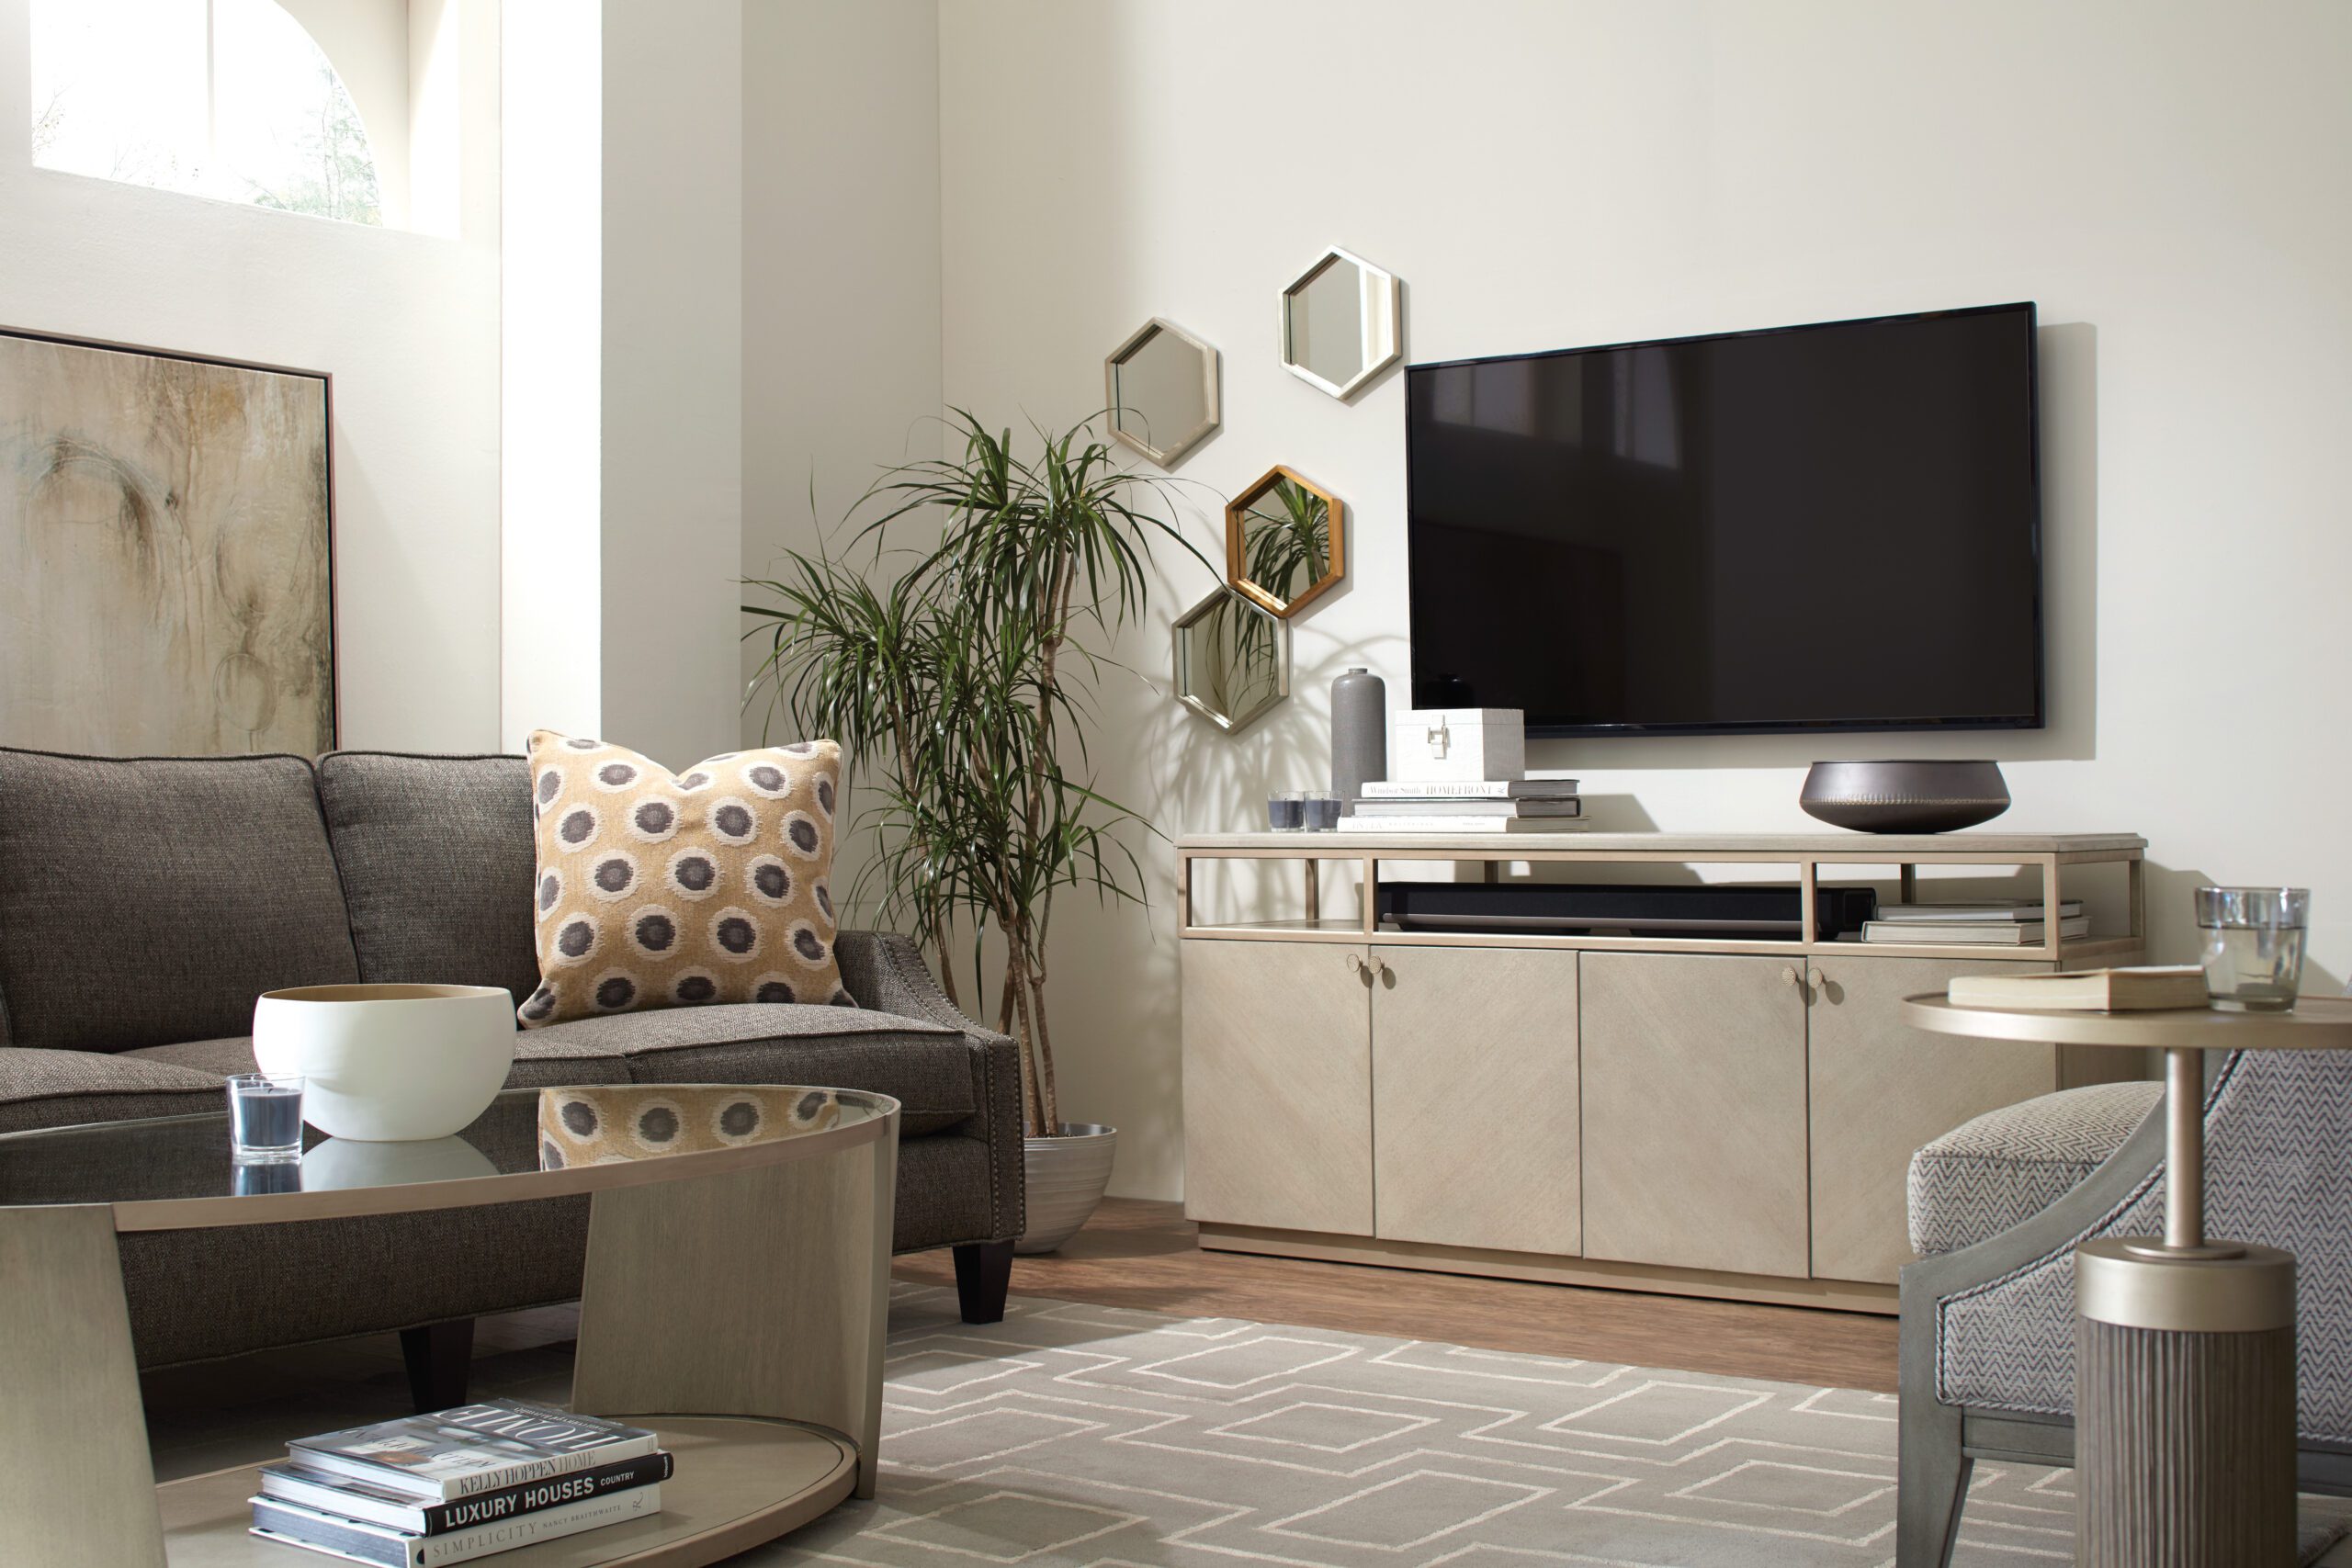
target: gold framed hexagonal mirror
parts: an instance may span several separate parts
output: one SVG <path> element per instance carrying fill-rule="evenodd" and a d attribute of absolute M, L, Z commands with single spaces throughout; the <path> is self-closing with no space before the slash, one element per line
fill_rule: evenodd
<path fill-rule="evenodd" d="M 1319 389 L 1345 401 L 1401 356 L 1401 287 L 1395 276 L 1342 249 L 1333 247 L 1283 290 L 1281 299 L 1282 359 L 1286 368 Z"/>
<path fill-rule="evenodd" d="M 1281 619 L 1222 585 L 1176 620 L 1173 631 L 1176 695 L 1181 703 L 1229 735 L 1245 728 L 1288 695 L 1288 628 Z"/>
<path fill-rule="evenodd" d="M 1156 316 L 1118 345 L 1105 359 L 1105 397 L 1113 436 L 1164 468 L 1171 468 L 1220 425 L 1218 351 L 1170 321 Z"/>
<path fill-rule="evenodd" d="M 1274 615 L 1288 618 L 1335 585 L 1344 572 L 1344 520 L 1342 504 L 1333 493 L 1279 464 L 1234 500 L 1225 510 L 1228 586 Z"/>

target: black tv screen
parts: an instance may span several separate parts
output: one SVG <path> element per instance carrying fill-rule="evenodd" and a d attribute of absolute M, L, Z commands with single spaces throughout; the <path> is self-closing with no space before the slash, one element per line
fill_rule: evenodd
<path fill-rule="evenodd" d="M 1412 705 L 1521 708 L 1534 735 L 2030 728 L 2043 723 L 2034 305 L 2018 304 L 1414 367 L 1407 372 Z"/>

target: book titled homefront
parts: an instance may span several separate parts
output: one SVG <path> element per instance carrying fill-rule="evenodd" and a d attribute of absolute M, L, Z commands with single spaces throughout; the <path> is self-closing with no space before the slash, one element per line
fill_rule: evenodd
<path fill-rule="evenodd" d="M 289 1442 L 288 1457 L 307 1467 L 355 1477 L 424 1498 L 442 1501 L 470 1497 L 644 1456 L 658 1450 L 656 1435 L 648 1430 L 527 1402 L 498 1399 Z"/>

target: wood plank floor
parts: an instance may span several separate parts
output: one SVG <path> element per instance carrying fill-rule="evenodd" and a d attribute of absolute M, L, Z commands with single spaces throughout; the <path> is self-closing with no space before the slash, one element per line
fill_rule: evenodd
<path fill-rule="evenodd" d="M 1108 1198 L 1084 1230 L 1057 1254 L 1014 1260 L 1013 1292 L 1188 1315 L 1225 1316 L 1672 1369 L 1887 1392 L 1895 1388 L 1896 1325 L 1893 1317 L 1721 1302 L 1199 1250 L 1176 1203 Z M 952 1259 L 944 1250 L 901 1258 L 894 1270 L 901 1280 L 952 1284 Z"/>

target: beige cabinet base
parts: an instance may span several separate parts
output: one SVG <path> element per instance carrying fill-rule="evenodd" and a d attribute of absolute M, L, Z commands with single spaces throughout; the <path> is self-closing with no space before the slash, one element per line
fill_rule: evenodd
<path fill-rule="evenodd" d="M 1811 987 L 1809 1063 L 1812 1195 L 1812 1273 L 1818 1278 L 1894 1283 L 1901 1267 L 1916 1258 L 1907 1242 L 1905 1202 L 1907 1167 L 1915 1150 L 1976 1116 L 2058 1089 L 2057 1047 L 2047 1044 L 1971 1041 L 1962 1047 L 1897 1022 L 1897 1004 L 1905 996 L 1942 991 L 1953 976 L 2049 968 L 2014 963 L 1881 958 L 1822 962 L 1819 983 Z"/>
<path fill-rule="evenodd" d="M 1363 1235 L 1374 1232 L 1370 970 L 1363 949 L 1329 947 L 1297 950 L 1281 943 L 1194 943 L 1185 951 L 1182 987 L 1185 1040 L 1183 1098 L 1186 1156 L 1185 1213 L 1194 1220 Z"/>
<path fill-rule="evenodd" d="M 1805 1276 L 1809 1271 L 1805 1030 L 1802 975 L 1779 960 L 1744 956 L 1588 953 L 1581 955 L 1585 1253 L 1590 1258 L 1744 1274 Z"/>
<path fill-rule="evenodd" d="M 1376 1235 L 1385 1239 L 1566 1255 L 1581 1251 L 1580 1116 L 1577 953 L 1528 950 L 1376 946 L 1372 1032 Z"/>

